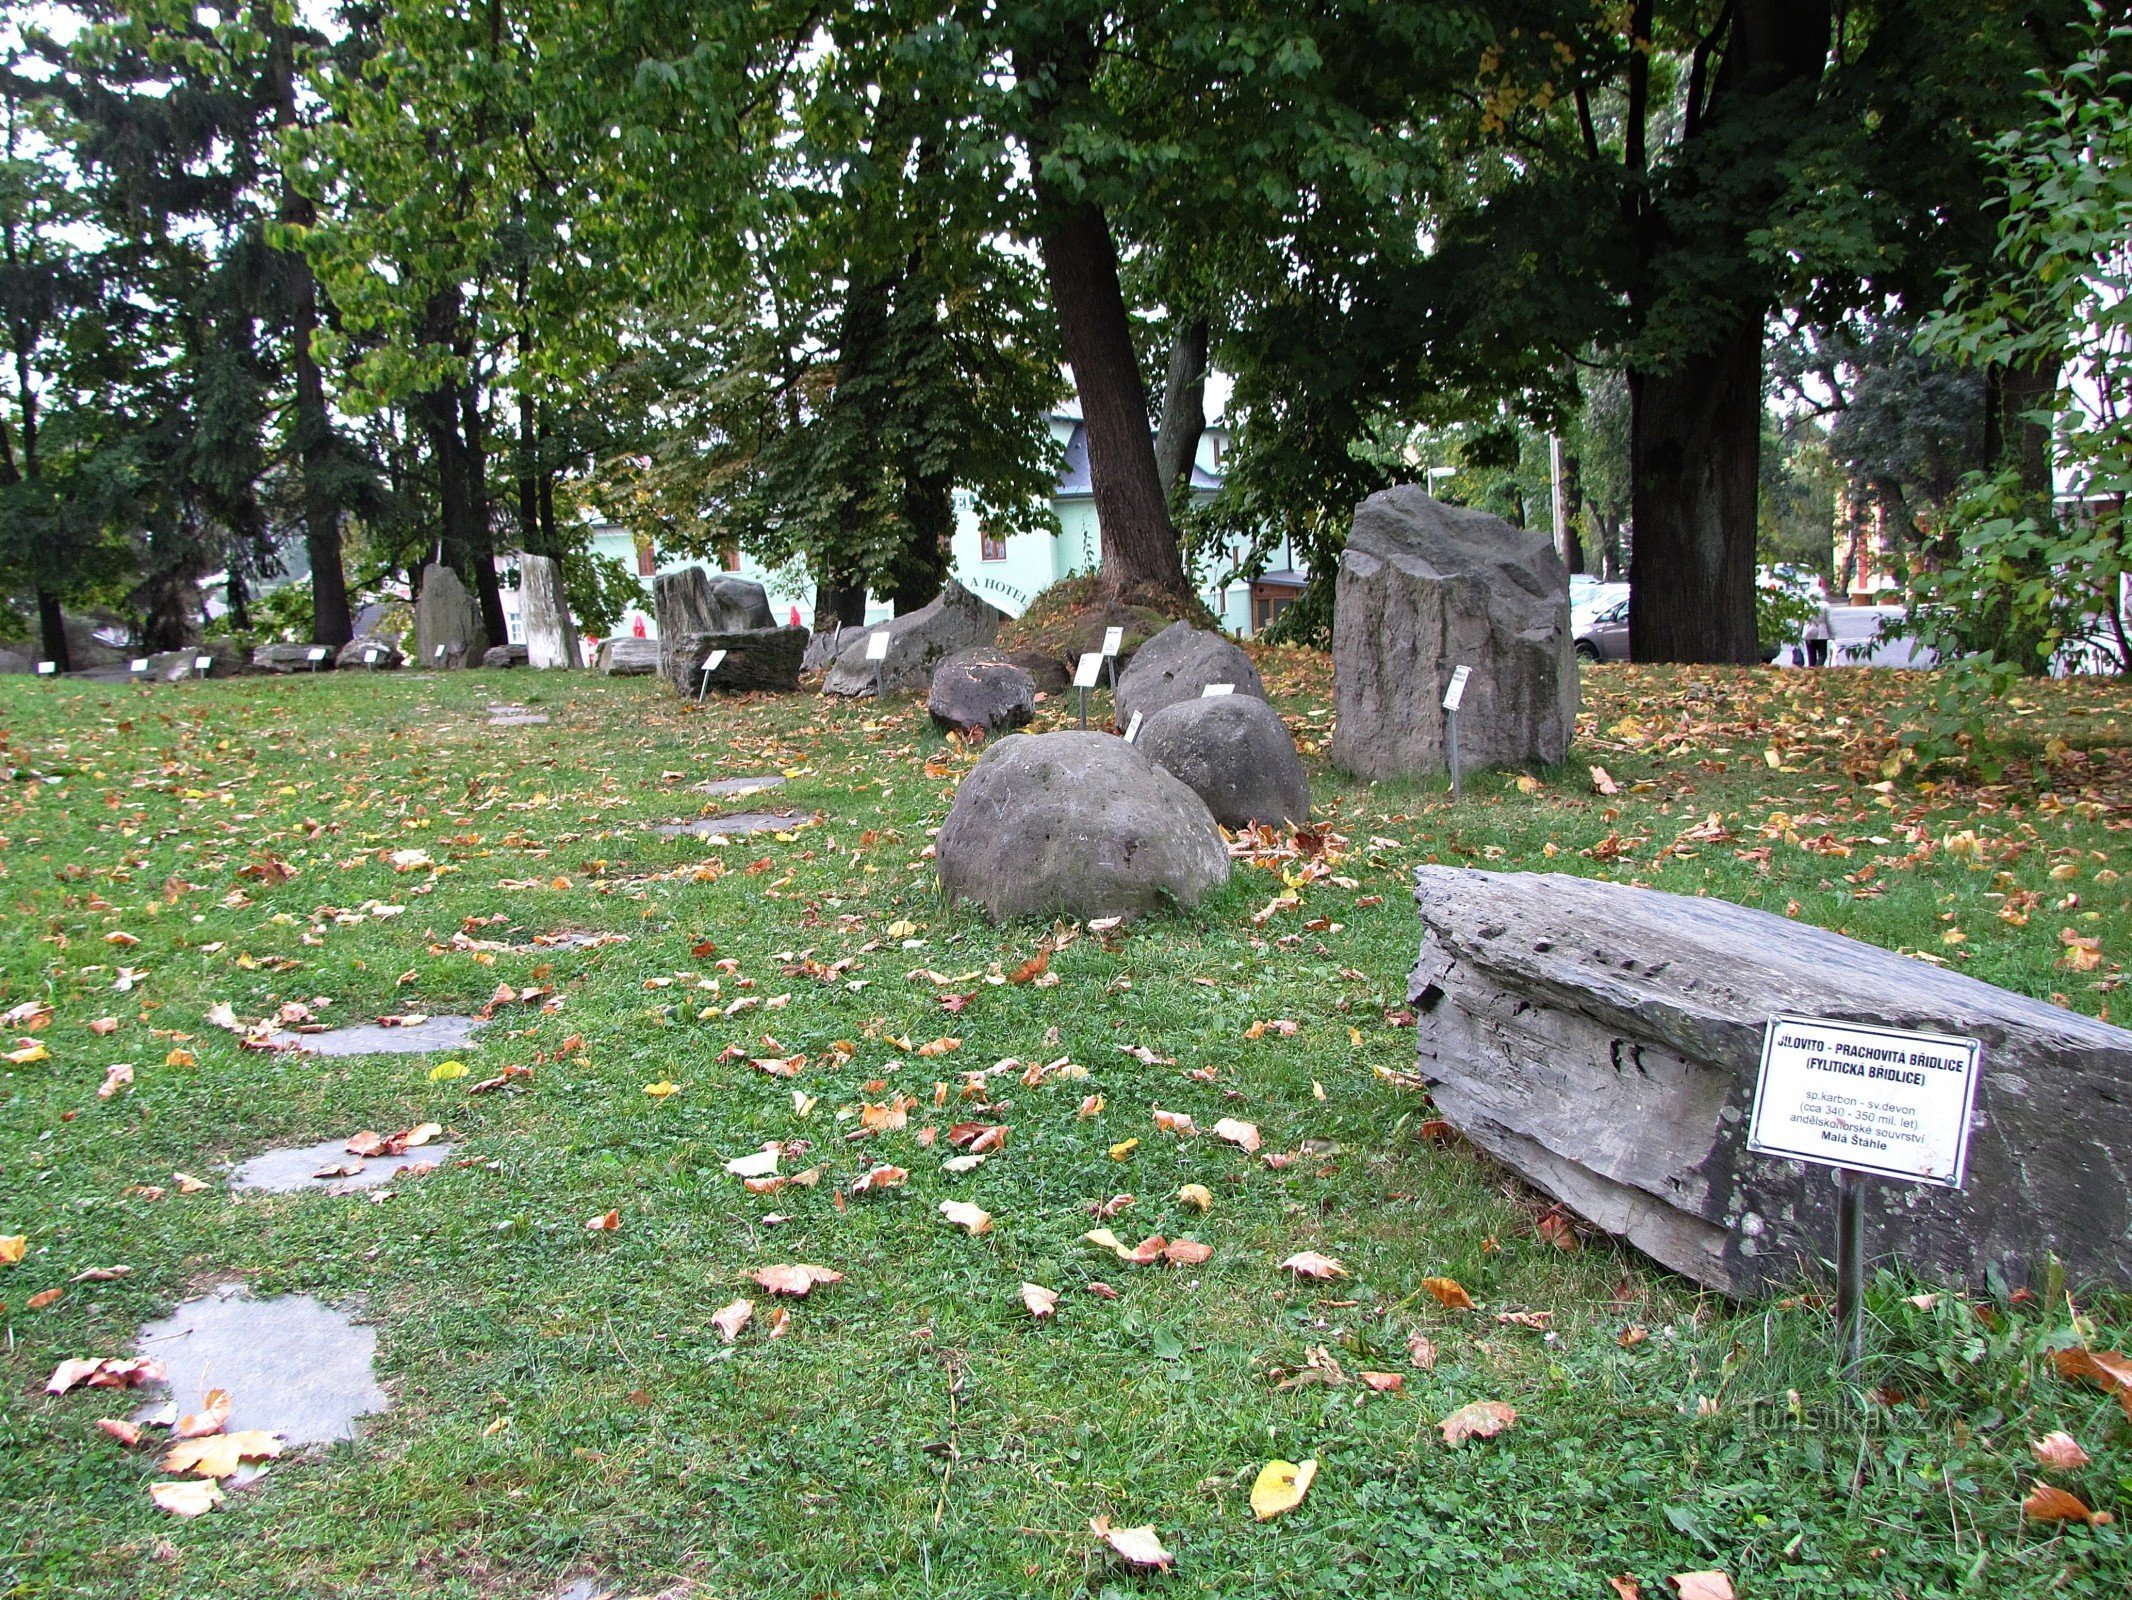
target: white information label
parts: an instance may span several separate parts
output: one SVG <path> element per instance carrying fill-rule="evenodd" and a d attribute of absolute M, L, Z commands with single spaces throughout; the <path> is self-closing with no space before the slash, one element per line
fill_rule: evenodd
<path fill-rule="evenodd" d="M 152 664 L 149 658 L 136 658 L 132 660 L 130 670 L 136 674 L 144 674 L 150 671 Z"/>
<path fill-rule="evenodd" d="M 1122 626 L 1114 626 L 1106 629 L 1102 642 L 1100 653 L 1102 657 L 1115 657 L 1121 650 L 1124 630 Z"/>
<path fill-rule="evenodd" d="M 1203 687 L 1201 698 L 1213 698 L 1233 695 L 1236 686 L 1232 683 L 1210 683 Z"/>
<path fill-rule="evenodd" d="M 315 646 L 307 649 L 307 658 L 310 662 L 317 663 L 322 662 L 327 658 L 328 650 L 322 646 Z"/>
<path fill-rule="evenodd" d="M 1748 1142 L 1754 1152 L 1907 1181 L 1962 1187 L 1981 1046 L 1973 1039 L 1782 1014 L 1768 1022 Z"/>
<path fill-rule="evenodd" d="M 37 675 L 50 676 L 55 676 L 57 672 L 56 662 L 50 661 L 38 661 L 35 668 Z"/>
<path fill-rule="evenodd" d="M 438 644 L 433 651 L 433 660 L 441 663 L 445 657 L 447 646 L 444 644 Z"/>
<path fill-rule="evenodd" d="M 728 652 L 724 649 L 717 649 L 708 653 L 703 663 L 702 672 L 706 678 L 720 666 L 726 657 Z"/>
<path fill-rule="evenodd" d="M 865 658 L 869 661 L 878 662 L 887 659 L 891 642 L 891 636 L 885 628 L 869 636 Z"/>
<path fill-rule="evenodd" d="M 373 648 L 366 648 L 363 654 L 363 658 L 366 663 L 375 663 L 379 658 L 379 652 Z"/>
<path fill-rule="evenodd" d="M 1103 659 L 1101 652 L 1089 652 L 1080 656 L 1072 682 L 1073 687 L 1081 689 L 1093 688 L 1097 684 Z"/>
<path fill-rule="evenodd" d="M 1143 713 L 1136 709 L 1132 715 L 1124 734 L 1125 741 L 1130 744 L 1134 742 L 1143 720 Z"/>
<path fill-rule="evenodd" d="M 213 657 L 206 655 L 195 656 L 193 664 L 196 671 L 202 673 L 208 672 L 213 664 Z"/>
<path fill-rule="evenodd" d="M 1449 711 L 1456 711 L 1460 709 L 1463 695 L 1471 673 L 1470 666 L 1461 665 L 1455 668 L 1442 700 L 1442 709 Z"/>

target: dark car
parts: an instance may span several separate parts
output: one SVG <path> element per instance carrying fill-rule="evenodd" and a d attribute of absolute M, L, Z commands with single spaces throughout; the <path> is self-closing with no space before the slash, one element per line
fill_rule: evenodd
<path fill-rule="evenodd" d="M 1574 647 L 1578 657 L 1592 661 L 1629 661 L 1629 601 L 1624 599 L 1596 613 L 1582 631 L 1575 636 Z"/>

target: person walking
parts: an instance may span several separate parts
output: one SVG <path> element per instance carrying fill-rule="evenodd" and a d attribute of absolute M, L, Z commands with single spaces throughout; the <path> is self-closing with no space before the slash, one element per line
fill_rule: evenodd
<path fill-rule="evenodd" d="M 1806 652 L 1806 664 L 1810 667 L 1822 667 L 1828 665 L 1832 630 L 1825 590 L 1817 579 L 1814 600 L 1814 609 L 1804 625 L 1803 634 Z"/>

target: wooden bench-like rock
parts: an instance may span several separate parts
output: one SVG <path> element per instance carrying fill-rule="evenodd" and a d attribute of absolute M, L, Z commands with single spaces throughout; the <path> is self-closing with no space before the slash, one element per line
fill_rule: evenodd
<path fill-rule="evenodd" d="M 1410 982 L 1421 1072 L 1443 1117 L 1474 1143 L 1591 1222 L 1699 1282 L 1738 1297 L 1796 1280 L 1833 1253 L 1836 1189 L 1829 1169 L 1749 1154 L 1746 1145 L 1766 1020 L 1785 1012 L 1979 1038 L 1983 1048 L 1964 1190 L 1873 1180 L 1867 1248 L 1923 1274 L 1981 1287 L 1991 1275 L 2018 1285 L 2055 1253 L 2072 1282 L 2132 1282 L 2132 1032 L 1811 926 L 1713 898 L 1686 897 L 1578 877 L 1423 866 L 1415 892 L 1426 934 Z"/>

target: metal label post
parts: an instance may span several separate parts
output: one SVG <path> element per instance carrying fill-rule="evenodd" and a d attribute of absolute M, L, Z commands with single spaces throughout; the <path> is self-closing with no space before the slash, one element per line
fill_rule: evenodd
<path fill-rule="evenodd" d="M 1856 1370 L 1863 1358 L 1863 1315 L 1865 1212 L 1865 1175 L 1847 1168 L 1838 1168 L 1835 1173 L 1838 1195 L 1836 1300 L 1835 1313 L 1840 1333 L 1843 1371 Z"/>
<path fill-rule="evenodd" d="M 889 652 L 891 637 L 885 624 L 868 639 L 865 659 L 875 664 L 875 686 L 877 703 L 885 701 L 885 662 Z"/>
<path fill-rule="evenodd" d="M 1446 714 L 1446 746 L 1453 803 L 1458 803 L 1462 797 L 1462 779 L 1459 737 L 1459 716 L 1464 692 L 1471 673 L 1469 665 L 1455 667 L 1442 701 L 1442 707 Z"/>
<path fill-rule="evenodd" d="M 727 650 L 719 649 L 708 652 L 700 670 L 699 689 L 696 698 L 700 702 L 706 697 L 709 679 L 714 671 L 721 665 L 727 654 Z"/>
<path fill-rule="evenodd" d="M 1087 707 L 1089 690 L 1095 686 L 1106 658 L 1101 652 L 1083 653 L 1078 662 L 1072 685 L 1078 692 L 1081 731 L 1087 731 Z"/>
<path fill-rule="evenodd" d="M 1121 650 L 1124 630 L 1122 626 L 1114 626 L 1106 629 L 1101 646 L 1101 653 L 1112 693 L 1116 694 L 1117 674 L 1116 658 Z"/>

